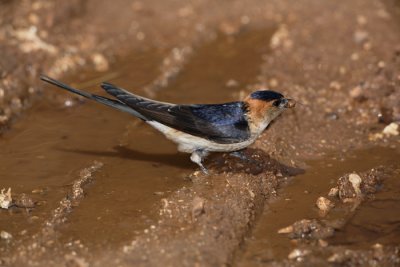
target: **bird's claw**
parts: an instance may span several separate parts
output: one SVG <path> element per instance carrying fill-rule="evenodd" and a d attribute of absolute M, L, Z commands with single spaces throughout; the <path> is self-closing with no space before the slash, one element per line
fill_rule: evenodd
<path fill-rule="evenodd" d="M 209 175 L 209 170 L 208 172 L 207 168 L 202 165 L 201 164 L 200 168 L 203 173 L 203 174 L 208 175 Z"/>

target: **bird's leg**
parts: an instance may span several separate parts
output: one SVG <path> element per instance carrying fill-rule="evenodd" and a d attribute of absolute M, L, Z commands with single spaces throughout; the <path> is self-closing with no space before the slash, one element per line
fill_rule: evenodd
<path fill-rule="evenodd" d="M 202 162 L 203 158 L 207 156 L 209 154 L 206 151 L 202 150 L 197 150 L 192 153 L 190 158 L 192 161 L 200 166 L 200 168 L 204 174 L 208 175 L 209 173 L 207 169 L 203 166 Z"/>
<path fill-rule="evenodd" d="M 247 156 L 242 152 L 245 150 L 241 150 L 237 151 L 233 151 L 228 154 L 232 156 L 240 159 L 247 162 L 255 163 L 257 162 L 253 159 Z"/>

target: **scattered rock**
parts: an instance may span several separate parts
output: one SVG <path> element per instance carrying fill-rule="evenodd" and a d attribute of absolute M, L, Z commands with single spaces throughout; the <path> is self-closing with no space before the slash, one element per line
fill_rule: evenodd
<path fill-rule="evenodd" d="M 362 15 L 358 15 L 357 18 L 357 22 L 360 26 L 364 26 L 367 22 L 367 18 L 366 17 Z"/>
<path fill-rule="evenodd" d="M 192 6 L 185 6 L 181 8 L 178 11 L 178 16 L 183 18 L 191 16 L 194 14 L 194 10 Z"/>
<path fill-rule="evenodd" d="M 368 137 L 369 140 L 372 141 L 376 141 L 381 139 L 385 136 L 381 133 L 373 133 L 375 134 L 370 134 Z"/>
<path fill-rule="evenodd" d="M 343 201 L 346 199 L 351 199 L 355 198 L 360 197 L 361 193 L 360 186 L 361 182 L 361 178 L 358 174 L 352 173 L 354 174 L 346 175 L 344 176 L 339 178 L 338 183 L 339 194 L 339 198 Z"/>
<path fill-rule="evenodd" d="M 33 208 L 35 207 L 35 203 L 32 198 L 31 198 L 27 195 L 23 193 L 24 194 L 19 195 L 14 201 L 14 203 L 17 207 L 22 208 Z"/>
<path fill-rule="evenodd" d="M 319 238 L 318 243 L 319 246 L 324 248 L 328 246 L 329 245 L 328 242 L 322 239 L 320 239 Z"/>
<path fill-rule="evenodd" d="M 342 86 L 341 85 L 338 81 L 331 81 L 329 86 L 331 89 L 340 90 Z"/>
<path fill-rule="evenodd" d="M 382 178 L 384 174 L 382 169 L 380 168 L 374 168 L 369 171 L 362 176 L 361 190 L 364 195 L 366 195 L 373 194 L 377 192 L 382 183 Z"/>
<path fill-rule="evenodd" d="M 339 191 L 338 187 L 335 187 L 331 188 L 328 194 L 329 197 L 337 197 L 339 192 Z"/>
<path fill-rule="evenodd" d="M 354 36 L 353 35 L 354 41 L 358 44 L 362 44 L 367 41 L 368 41 L 369 36 L 368 32 L 360 30 L 356 30 L 358 31 L 355 31 Z"/>
<path fill-rule="evenodd" d="M 289 238 L 294 239 L 301 239 L 314 240 L 323 239 L 332 236 L 334 232 L 334 228 L 322 224 L 315 219 L 312 220 L 304 219 L 294 223 L 290 226 L 280 229 L 277 233 L 288 233 Z"/>
<path fill-rule="evenodd" d="M 0 207 L 4 209 L 8 209 L 12 204 L 11 189 L 12 188 L 8 188 L 7 192 L 3 192 L 6 190 L 3 188 L 0 193 Z"/>
<path fill-rule="evenodd" d="M 337 263 L 341 264 L 348 261 L 350 258 L 354 256 L 351 252 L 353 252 L 349 250 L 344 253 L 336 253 L 331 256 L 327 259 L 327 261 L 333 263 Z"/>
<path fill-rule="evenodd" d="M 279 85 L 279 81 L 275 78 L 271 78 L 268 83 L 270 87 L 274 88 L 278 86 Z"/>
<path fill-rule="evenodd" d="M 287 48 L 285 49 L 290 49 L 293 45 L 293 43 L 291 39 L 289 37 L 289 32 L 286 25 L 285 24 L 281 24 L 278 29 L 273 35 L 270 42 L 270 48 L 272 49 L 276 49 L 280 47 Z"/>
<path fill-rule="evenodd" d="M 339 117 L 338 113 L 334 112 L 329 112 L 325 114 L 325 118 L 329 120 L 338 120 L 339 118 Z"/>
<path fill-rule="evenodd" d="M 232 79 L 228 80 L 226 83 L 226 87 L 238 87 L 239 85 L 239 84 L 236 80 Z"/>
<path fill-rule="evenodd" d="M 72 254 L 67 254 L 69 255 L 65 255 L 66 265 L 68 267 L 89 267 L 89 264 L 85 259 Z"/>
<path fill-rule="evenodd" d="M 354 203 L 353 210 L 367 197 L 371 197 L 370 195 L 375 194 L 382 182 L 383 173 L 381 168 L 375 169 L 369 170 L 371 171 L 361 173 L 360 175 L 355 173 L 349 174 L 339 178 L 338 182 L 339 196 L 340 200 L 344 203 Z"/>
<path fill-rule="evenodd" d="M 238 25 L 234 23 L 226 21 L 223 21 L 219 26 L 220 31 L 225 34 L 228 35 L 234 35 L 238 33 L 240 29 Z"/>
<path fill-rule="evenodd" d="M 359 86 L 355 86 L 352 90 L 351 88 L 350 95 L 350 97 L 354 100 L 360 102 L 361 102 L 367 99 L 366 98 L 363 91 L 362 86 L 358 85 Z"/>
<path fill-rule="evenodd" d="M 316 202 L 316 206 L 318 207 L 320 211 L 324 212 L 325 215 L 327 213 L 335 206 L 333 202 L 326 198 L 321 196 L 321 197 L 318 198 Z"/>
<path fill-rule="evenodd" d="M 358 53 L 352 53 L 350 57 L 350 58 L 352 61 L 356 61 L 360 59 L 360 57 Z"/>
<path fill-rule="evenodd" d="M 58 51 L 56 47 L 42 40 L 38 35 L 38 29 L 35 25 L 25 29 L 21 29 L 15 30 L 14 34 L 14 37 L 20 41 L 19 45 L 21 50 L 25 53 L 30 53 L 39 50 L 43 50 L 51 54 L 55 54 Z"/>
<path fill-rule="evenodd" d="M 197 196 L 193 199 L 192 206 L 192 218 L 195 219 L 199 217 L 200 215 L 204 213 L 204 206 L 205 202 L 203 198 Z"/>
<path fill-rule="evenodd" d="M 288 258 L 288 259 L 293 260 L 293 259 L 300 260 L 298 259 L 306 256 L 311 253 L 311 251 L 306 249 L 298 249 L 298 248 L 293 250 L 289 253 Z"/>
<path fill-rule="evenodd" d="M 392 122 L 383 129 L 382 133 L 386 135 L 391 136 L 389 135 L 398 136 L 399 134 L 399 125 L 396 123 Z"/>
<path fill-rule="evenodd" d="M 108 70 L 109 68 L 109 64 L 107 59 L 102 54 L 98 53 L 94 53 L 91 57 L 92 60 L 95 67 L 95 70 L 99 72 L 104 72 Z"/>
<path fill-rule="evenodd" d="M 386 63 L 383 61 L 379 61 L 377 65 L 378 67 L 378 68 L 382 69 L 386 67 Z"/>
<path fill-rule="evenodd" d="M 11 234 L 7 232 L 2 230 L 0 233 L 0 238 L 4 240 L 8 240 L 12 239 L 12 235 Z"/>
<path fill-rule="evenodd" d="M 46 188 L 35 188 L 37 189 L 33 189 L 31 192 L 34 194 L 45 194 L 47 190 Z"/>
<path fill-rule="evenodd" d="M 277 231 L 277 233 L 281 234 L 285 234 L 292 233 L 294 231 L 294 227 L 292 226 L 289 226 L 282 228 Z"/>

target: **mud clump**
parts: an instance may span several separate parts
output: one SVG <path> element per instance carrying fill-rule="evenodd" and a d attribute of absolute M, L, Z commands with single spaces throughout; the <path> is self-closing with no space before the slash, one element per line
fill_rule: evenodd
<path fill-rule="evenodd" d="M 321 222 L 315 219 L 310 220 L 304 219 L 294 223 L 290 226 L 281 229 L 277 232 L 283 234 L 288 234 L 288 237 L 292 239 L 315 240 L 328 238 L 334 234 L 334 229 L 330 226 L 325 225 Z"/>
<path fill-rule="evenodd" d="M 34 208 L 35 206 L 35 202 L 31 197 L 24 193 L 21 193 L 14 201 L 14 205 L 19 208 Z"/>
<path fill-rule="evenodd" d="M 259 174 L 272 171 L 278 177 L 290 176 L 297 175 L 304 172 L 302 169 L 288 166 L 283 164 L 278 161 L 274 159 L 269 155 L 261 150 L 249 148 L 245 149 L 247 150 L 241 152 L 240 158 L 233 156 L 228 153 L 220 155 L 215 155 L 212 162 L 211 167 L 213 169 L 218 173 L 243 173 L 253 175 L 259 175 Z"/>
<path fill-rule="evenodd" d="M 343 266 L 398 266 L 400 263 L 400 259 L 399 248 L 385 247 L 378 243 L 373 245 L 371 249 L 367 250 L 354 250 L 342 248 L 337 248 L 332 250 L 333 254 L 327 258 L 327 261 L 332 264 Z"/>
<path fill-rule="evenodd" d="M 360 199 L 366 197 L 366 198 L 370 197 L 378 191 L 382 184 L 384 172 L 383 173 L 383 168 L 374 168 L 369 171 L 361 173 L 359 175 L 355 173 L 347 174 L 339 178 L 337 184 L 338 192 L 338 196 L 341 201 L 346 202 L 352 199 Z"/>

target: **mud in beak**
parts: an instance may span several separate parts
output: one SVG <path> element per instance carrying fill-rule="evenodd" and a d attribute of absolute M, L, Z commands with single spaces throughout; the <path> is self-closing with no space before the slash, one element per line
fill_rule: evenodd
<path fill-rule="evenodd" d="M 280 106 L 283 108 L 291 108 L 295 107 L 296 103 L 296 101 L 292 99 L 285 98 L 281 100 L 281 102 Z"/>
<path fill-rule="evenodd" d="M 287 103 L 285 107 L 288 108 L 294 108 L 296 105 L 296 101 L 292 99 L 287 99 Z"/>

